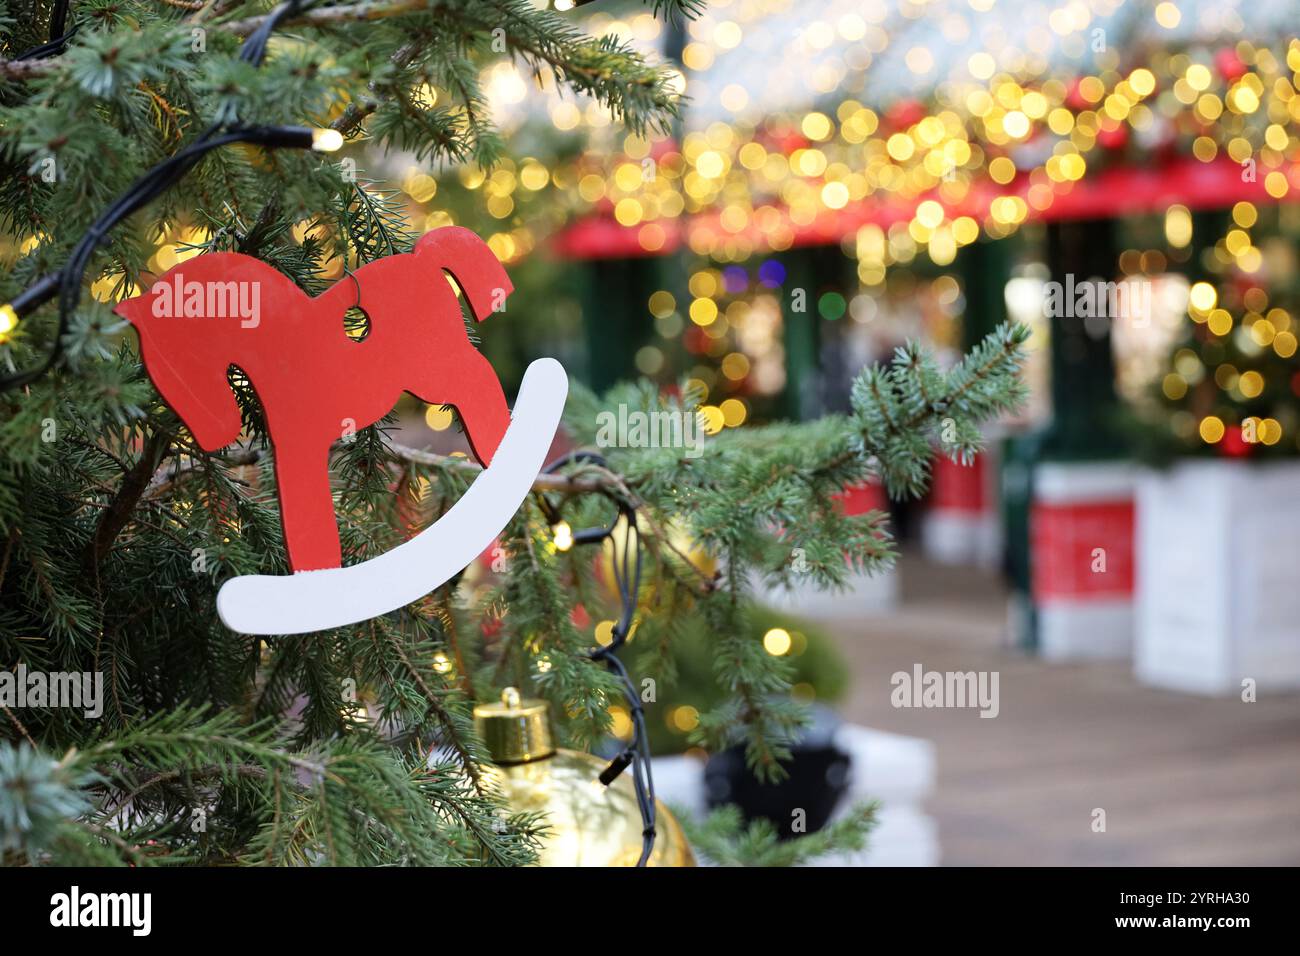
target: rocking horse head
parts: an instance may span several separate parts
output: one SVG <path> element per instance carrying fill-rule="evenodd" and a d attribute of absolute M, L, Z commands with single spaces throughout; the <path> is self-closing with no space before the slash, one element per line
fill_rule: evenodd
<path fill-rule="evenodd" d="M 131 323 L 139 335 L 142 356 L 148 373 L 165 401 L 177 412 L 204 450 L 214 451 L 238 439 L 242 418 L 227 378 L 231 364 L 244 368 L 256 348 L 265 315 L 291 293 L 305 300 L 306 296 L 286 277 L 258 259 L 235 253 L 210 253 L 176 265 L 154 281 L 145 294 L 120 302 L 114 310 Z"/>

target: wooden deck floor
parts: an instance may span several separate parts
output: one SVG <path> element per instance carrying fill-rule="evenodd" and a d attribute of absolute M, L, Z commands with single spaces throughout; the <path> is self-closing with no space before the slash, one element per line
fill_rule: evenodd
<path fill-rule="evenodd" d="M 938 821 L 945 865 L 1300 865 L 1300 694 L 1261 697 L 1256 703 L 1196 697 L 1151 689 L 1136 683 L 1128 663 L 1050 665 L 1006 647 L 1005 598 L 995 575 L 935 568 L 907 558 L 899 565 L 905 594 L 901 610 L 883 617 L 836 622 L 833 626 L 855 675 L 843 713 L 854 722 L 932 740 L 937 746 L 938 786 L 927 808 Z M 927 670 L 1000 672 L 1000 713 L 995 719 L 980 718 L 976 709 L 895 709 L 890 702 L 890 675 L 919 663 Z M 1093 808 L 1106 810 L 1106 832 L 1092 832 Z"/>

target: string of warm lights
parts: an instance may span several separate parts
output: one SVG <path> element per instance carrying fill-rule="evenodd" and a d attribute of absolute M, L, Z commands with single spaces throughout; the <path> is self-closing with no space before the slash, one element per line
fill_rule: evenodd
<path fill-rule="evenodd" d="M 290 126 L 239 126 L 232 109 L 225 109 L 226 117 L 210 125 L 194 142 L 152 167 L 98 217 L 75 246 L 62 269 L 44 276 L 0 308 L 0 337 L 7 337 L 23 317 L 57 296 L 58 321 L 55 333 L 44 358 L 33 368 L 0 377 L 0 391 L 26 386 L 48 372 L 63 354 L 63 340 L 69 330 L 71 318 L 80 301 L 85 274 L 94 253 L 119 223 L 154 200 L 185 176 L 208 152 L 235 143 L 248 143 L 273 148 L 297 148 L 331 152 L 342 146 L 342 135 L 335 130 Z M 240 58 L 253 66 L 262 65 L 269 37 L 279 24 L 311 4 L 315 0 L 288 0 L 273 10 L 241 46 Z M 72 31 L 27 54 L 46 56 L 58 51 Z M 63 30 L 63 17 L 52 17 L 51 32 Z"/>
<path fill-rule="evenodd" d="M 680 144 L 628 137 L 613 162 L 593 153 L 546 170 L 553 196 L 570 220 L 600 210 L 634 233 L 643 252 L 661 251 L 684 219 L 683 238 L 697 254 L 738 262 L 757 251 L 788 249 L 799 232 L 827 217 L 843 216 L 876 199 L 888 205 L 854 228 L 846 219 L 837 226 L 858 259 L 864 283 L 879 284 L 888 265 L 906 263 L 924 250 L 939 266 L 952 262 L 957 250 L 981 237 L 1008 236 L 1032 216 L 1045 212 L 1129 136 L 1166 138 L 1193 128 L 1192 155 L 1203 163 L 1225 156 L 1236 163 L 1258 158 L 1263 193 L 1278 200 L 1294 188 L 1284 160 L 1300 143 L 1292 126 L 1300 121 L 1300 98 L 1274 56 L 1255 58 L 1260 68 L 1214 87 L 1207 67 L 1175 54 L 1158 74 L 1144 65 L 1124 75 L 1112 70 L 1068 84 L 1052 78 L 1036 86 L 996 75 L 951 106 L 911 104 L 881 113 L 850 97 L 830 113 L 818 111 L 762 122 L 716 123 L 687 135 Z M 508 219 L 516 203 L 501 202 L 505 177 L 480 177 L 466 170 L 461 182 L 471 189 L 485 183 L 489 214 Z M 572 104 L 559 101 L 551 117 L 562 130 L 575 124 Z M 519 254 L 537 240 L 511 236 Z M 528 183 L 522 173 L 515 179 L 525 195 L 538 190 Z M 1300 42 L 1287 55 L 1300 67 Z M 1251 117 L 1264 120 L 1259 130 L 1244 128 Z M 654 159 L 654 176 L 645 175 L 646 158 Z"/>
<path fill-rule="evenodd" d="M 481 78 L 505 127 L 551 127 L 560 146 L 479 169 L 394 171 L 411 202 L 411 220 L 428 228 L 483 212 L 485 238 L 502 261 L 519 261 L 547 242 L 563 256 L 633 258 L 685 250 L 709 261 L 692 270 L 689 291 L 660 289 L 647 302 L 657 337 L 685 348 L 690 366 L 679 370 L 704 391 L 708 431 L 741 425 L 753 412 L 750 402 L 779 394 L 787 383 L 782 338 L 783 269 L 781 259 L 752 260 L 802 245 L 838 245 L 857 266 L 858 290 L 818 290 L 808 309 L 829 322 L 848 315 L 863 324 L 888 305 L 887 277 L 915 264 L 906 279 L 955 264 L 961 250 L 981 240 L 1009 237 L 1037 219 L 1164 215 L 1169 249 L 1126 252 L 1120 263 L 1124 276 L 1159 276 L 1168 262 L 1187 262 L 1193 210 L 1218 206 L 1252 219 L 1274 202 L 1292 201 L 1300 188 L 1300 45 L 1292 32 L 1253 30 L 1255 38 L 1207 42 L 1177 26 L 1194 17 L 1168 4 L 1113 21 L 1079 13 L 1086 3 L 1052 10 L 1041 25 L 1027 26 L 1017 52 L 1001 30 L 1021 15 L 993 16 L 993 2 L 969 2 L 964 46 L 949 43 L 956 4 L 890 20 L 877 4 L 822 3 L 803 11 L 783 1 L 742 3 L 723 1 L 687 25 L 679 81 L 694 128 L 679 136 L 643 137 L 623 134 L 595 104 L 576 103 L 543 78 L 540 91 L 510 62 L 485 65 Z M 1261 276 L 1265 249 L 1241 226 L 1215 245 L 1209 271 Z M 663 26 L 645 13 L 596 14 L 587 27 L 644 47 L 663 46 Z M 943 332 L 961 289 L 958 280 L 945 275 L 934 284 L 934 323 Z M 635 354 L 637 371 L 653 377 L 666 371 L 674 353 L 651 341 Z M 1103 23 L 1111 32 L 1109 48 L 1084 56 L 1091 30 Z M 1292 333 L 1286 302 L 1269 305 L 1277 332 Z M 750 70 L 744 62 L 750 48 L 764 50 L 765 70 Z M 578 133 L 589 142 L 585 153 L 565 151 Z M 782 96 L 783 87 L 803 84 L 808 96 Z M 1050 54 L 1059 51 L 1078 65 L 1064 67 Z M 1162 178 L 1169 163 L 1179 181 Z M 799 35 L 779 29 L 798 21 Z"/>
<path fill-rule="evenodd" d="M 1047 75 L 1045 61 L 1003 63 L 985 48 L 958 59 L 944 76 L 928 47 L 913 46 L 898 65 L 936 82 L 926 100 L 898 97 L 886 107 L 844 95 L 806 112 L 770 111 L 728 71 L 751 39 L 767 48 L 774 40 L 761 22 L 764 6 L 747 5 L 693 21 L 682 57 L 681 91 L 692 97 L 692 114 L 722 105 L 725 117 L 676 140 L 627 137 L 621 143 L 562 162 L 528 159 L 502 176 L 460 170 L 463 185 L 484 189 L 488 214 L 506 221 L 528 208 L 522 224 L 488 238 L 504 260 L 527 254 L 542 237 L 552 218 L 536 216 L 539 192 L 569 221 L 594 213 L 608 216 L 631 233 L 630 252 L 663 252 L 679 241 L 721 262 L 740 261 L 761 250 L 781 251 L 809 231 L 842 239 L 868 285 L 880 284 L 887 268 L 926 253 L 941 266 L 978 238 L 1008 236 L 1134 144 L 1147 153 L 1161 152 L 1178 139 L 1197 162 L 1257 160 L 1261 199 L 1281 199 L 1300 186 L 1293 159 L 1298 147 L 1300 42 L 1292 39 L 1279 51 L 1244 41 L 1215 50 L 1149 51 L 1141 64 L 1124 69 L 1114 45 L 1072 79 Z M 868 63 L 879 63 L 896 39 L 882 27 L 851 13 L 837 21 L 813 20 L 798 41 L 776 40 L 778 57 L 807 53 L 834 41 L 869 50 Z M 601 141 L 609 140 L 609 117 L 565 98 L 545 82 L 540 105 L 561 135 L 581 129 Z M 530 114 L 526 79 L 508 62 L 485 69 L 483 80 L 504 112 L 523 123 Z M 621 20 L 602 17 L 598 24 L 623 39 L 652 43 L 659 29 L 648 15 Z M 850 91 L 876 76 L 850 64 L 839 85 Z M 1051 28 L 1067 46 L 1080 27 L 1053 20 Z"/>

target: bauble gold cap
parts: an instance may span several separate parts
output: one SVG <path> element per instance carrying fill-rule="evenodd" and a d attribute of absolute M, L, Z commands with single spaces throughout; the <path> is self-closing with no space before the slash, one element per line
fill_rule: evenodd
<path fill-rule="evenodd" d="M 507 687 L 502 693 L 501 702 L 476 705 L 473 712 L 476 728 L 494 762 L 503 765 L 523 763 L 547 758 L 556 753 L 550 726 L 548 702 L 540 699 L 524 699 L 515 687 Z"/>

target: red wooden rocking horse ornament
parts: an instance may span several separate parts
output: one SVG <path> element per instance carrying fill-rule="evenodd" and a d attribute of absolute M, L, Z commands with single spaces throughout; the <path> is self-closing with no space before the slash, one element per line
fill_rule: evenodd
<path fill-rule="evenodd" d="M 444 274 L 454 277 L 478 322 L 501 308 L 513 288 L 501 264 L 477 234 L 452 226 L 427 233 L 410 252 L 370 262 L 314 299 L 261 260 L 235 253 L 210 253 L 182 262 L 160 277 L 145 294 L 123 301 L 115 309 L 138 330 L 145 367 L 153 382 L 205 450 L 214 451 L 237 440 L 243 423 L 227 378 L 232 364 L 247 376 L 263 408 L 272 445 L 286 546 L 293 576 L 241 576 L 225 583 L 218 597 L 218 612 L 229 627 L 247 633 L 299 633 L 352 623 L 391 611 L 429 592 L 465 566 L 499 534 L 529 490 L 549 448 L 567 393 L 567 377 L 554 359 L 540 359 L 527 369 L 512 418 L 494 370 L 468 339 L 457 298 Z M 403 390 L 430 404 L 453 404 L 464 423 L 473 452 L 485 468 L 465 495 L 433 526 L 384 555 L 344 569 L 327 466 L 332 443 L 390 412 Z M 370 323 L 364 338 L 352 339 L 344 328 L 344 314 L 357 306 Z"/>

